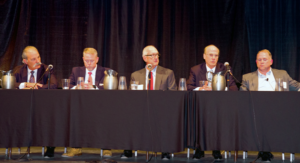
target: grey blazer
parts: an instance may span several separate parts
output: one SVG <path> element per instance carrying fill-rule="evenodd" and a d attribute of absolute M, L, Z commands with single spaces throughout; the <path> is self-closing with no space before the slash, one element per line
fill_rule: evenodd
<path fill-rule="evenodd" d="M 247 91 L 247 87 L 250 91 L 258 91 L 258 71 L 254 71 L 256 72 L 253 72 L 243 75 L 242 84 L 240 88 L 241 91 Z M 283 80 L 287 82 L 288 87 L 286 88 L 290 91 L 298 91 L 299 88 L 300 90 L 300 83 L 292 79 L 285 70 L 281 70 L 275 69 L 272 68 L 272 72 L 274 76 L 274 78 L 283 78 Z"/>
<path fill-rule="evenodd" d="M 175 81 L 175 77 L 173 71 L 169 69 L 159 66 L 157 66 L 155 82 L 155 90 L 177 90 L 177 86 Z M 130 85 L 132 84 L 132 81 L 139 81 L 139 84 L 143 84 L 144 89 L 145 91 L 146 75 L 146 70 L 144 67 L 143 69 L 136 71 L 135 72 L 131 74 L 131 78 Z"/>

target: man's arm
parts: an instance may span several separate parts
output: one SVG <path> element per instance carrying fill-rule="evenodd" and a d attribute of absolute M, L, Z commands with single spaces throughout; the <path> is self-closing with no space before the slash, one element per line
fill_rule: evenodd
<path fill-rule="evenodd" d="M 300 88 L 300 83 L 295 80 L 292 79 L 286 71 L 285 72 L 287 76 L 287 83 L 289 87 L 289 90 L 292 91 L 298 91 Z"/>
<path fill-rule="evenodd" d="M 188 77 L 187 84 L 187 90 L 192 90 L 196 88 L 196 76 L 192 69 L 190 71 L 189 79 Z"/>
<path fill-rule="evenodd" d="M 229 90 L 232 91 L 238 91 L 238 87 L 237 87 L 234 79 L 230 74 L 229 81 L 230 79 Z M 232 71 L 231 70 L 231 72 L 232 72 Z"/>
<path fill-rule="evenodd" d="M 240 85 L 240 91 L 245 91 L 249 90 L 249 80 L 248 82 L 245 78 L 245 75 L 243 75 L 241 87 Z"/>

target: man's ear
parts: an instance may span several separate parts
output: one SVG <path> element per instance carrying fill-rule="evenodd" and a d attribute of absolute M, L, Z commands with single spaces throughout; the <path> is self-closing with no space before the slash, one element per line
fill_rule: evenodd
<path fill-rule="evenodd" d="M 27 64 L 27 59 L 23 59 L 23 63 L 26 64 Z"/>
<path fill-rule="evenodd" d="M 148 63 L 147 62 L 147 58 L 148 57 L 144 56 L 143 57 L 144 62 Z"/>
<path fill-rule="evenodd" d="M 271 66 L 273 63 L 273 59 L 271 59 Z"/>

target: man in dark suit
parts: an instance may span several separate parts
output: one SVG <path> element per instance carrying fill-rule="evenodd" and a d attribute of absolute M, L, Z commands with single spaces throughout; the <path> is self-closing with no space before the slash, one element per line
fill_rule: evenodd
<path fill-rule="evenodd" d="M 213 89 L 206 83 L 204 86 L 200 87 L 199 81 L 203 80 L 207 80 L 206 75 L 207 71 L 212 71 L 210 72 L 214 73 L 226 70 L 226 68 L 222 63 L 218 63 L 219 53 L 219 49 L 214 45 L 209 45 L 205 47 L 203 57 L 205 61 L 206 62 L 195 66 L 191 68 L 190 73 L 189 79 L 187 81 L 187 89 L 190 90 L 203 90 L 210 91 Z M 203 152 L 198 144 L 197 147 L 195 154 L 193 157 L 195 159 L 199 159 L 204 156 L 204 150 Z M 229 86 L 229 90 L 232 91 L 237 91 L 238 89 L 232 77 L 230 76 Z M 213 157 L 216 159 L 222 159 L 222 156 L 219 150 L 213 150 Z"/>
<path fill-rule="evenodd" d="M 273 64 L 272 55 L 269 50 L 265 49 L 258 52 L 256 62 L 258 69 L 259 70 L 243 75 L 243 81 L 240 90 L 243 91 L 249 90 L 250 91 L 274 91 L 278 90 L 278 87 L 275 80 L 276 78 L 280 78 L 283 79 L 283 88 L 287 91 L 298 91 L 300 88 L 300 83 L 292 79 L 285 70 L 280 70 L 271 68 L 272 62 Z M 260 151 L 258 154 L 258 158 L 261 158 L 263 162 L 264 161 L 270 161 L 273 157 L 273 155 L 269 152 L 264 151 Z"/>
<path fill-rule="evenodd" d="M 104 71 L 107 69 L 98 65 L 97 65 L 99 58 L 96 49 L 92 48 L 85 48 L 83 52 L 83 58 L 84 66 L 82 67 L 74 67 L 71 74 L 69 78 L 70 80 L 70 87 L 71 89 L 75 89 L 78 87 L 77 82 L 78 77 L 83 77 L 84 79 L 84 83 L 80 86 L 84 89 L 103 89 Z M 67 151 L 69 152 L 63 154 L 62 157 L 71 157 L 78 156 L 82 155 L 81 148 L 79 147 L 74 147 Z M 104 157 L 110 157 L 112 156 L 112 152 L 108 149 L 104 149 L 103 154 Z"/>
<path fill-rule="evenodd" d="M 144 61 L 145 61 L 146 65 L 146 67 L 131 74 L 131 79 L 130 83 L 132 84 L 132 81 L 139 81 L 139 85 L 143 84 L 143 89 L 146 90 L 177 90 L 177 86 L 175 81 L 175 77 L 173 71 L 169 69 L 159 66 L 158 67 L 159 61 L 159 52 L 154 46 L 150 45 L 148 46 L 144 47 L 142 56 Z M 124 152 L 121 156 L 121 158 L 125 158 L 132 157 L 132 150 L 124 150 Z M 170 153 L 168 153 L 162 152 L 162 159 L 166 160 L 171 158 L 170 157 Z M 151 70 L 147 65 L 148 65 L 151 63 L 152 67 Z"/>
<path fill-rule="evenodd" d="M 33 46 L 28 46 L 23 50 L 22 57 L 24 65 L 17 66 L 14 70 L 14 74 L 16 78 L 16 88 L 23 89 L 29 89 L 34 87 L 34 89 L 48 89 L 48 75 L 50 72 L 50 89 L 57 89 L 57 82 L 53 69 L 49 71 L 45 72 L 48 66 L 44 64 L 41 63 L 41 60 L 40 55 L 37 49 Z M 56 147 L 47 147 L 47 151 L 45 155 L 46 159 L 48 157 L 53 157 L 54 155 L 54 148 Z M 42 77 L 41 82 L 39 80 Z M 43 74 L 44 74 L 43 78 L 42 76 Z"/>
<path fill-rule="evenodd" d="M 36 84 L 35 88 L 33 89 L 48 89 L 48 75 L 50 72 L 50 89 L 55 89 L 57 88 L 57 84 L 56 77 L 55 77 L 53 69 L 49 71 L 45 72 L 48 66 L 44 64 L 41 63 L 41 60 L 40 55 L 37 49 L 33 46 L 28 46 L 23 50 L 22 57 L 24 65 L 17 66 L 14 70 L 14 74 L 16 78 L 16 88 L 23 89 L 27 89 L 31 88 Z M 38 80 L 42 77 L 41 81 Z M 43 74 L 44 74 L 43 78 L 42 76 Z"/>

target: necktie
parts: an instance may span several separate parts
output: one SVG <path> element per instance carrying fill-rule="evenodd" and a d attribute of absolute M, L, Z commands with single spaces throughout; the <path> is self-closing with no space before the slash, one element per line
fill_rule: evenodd
<path fill-rule="evenodd" d="M 148 86 L 148 90 L 153 90 L 153 76 L 151 71 L 149 74 L 150 81 L 149 79 Z"/>
<path fill-rule="evenodd" d="M 34 71 L 31 71 L 31 75 L 30 78 L 29 83 L 35 83 Z"/>
<path fill-rule="evenodd" d="M 93 85 L 93 80 L 91 74 L 92 76 L 92 72 L 88 72 L 89 76 L 88 79 L 88 83 L 91 85 Z"/>

